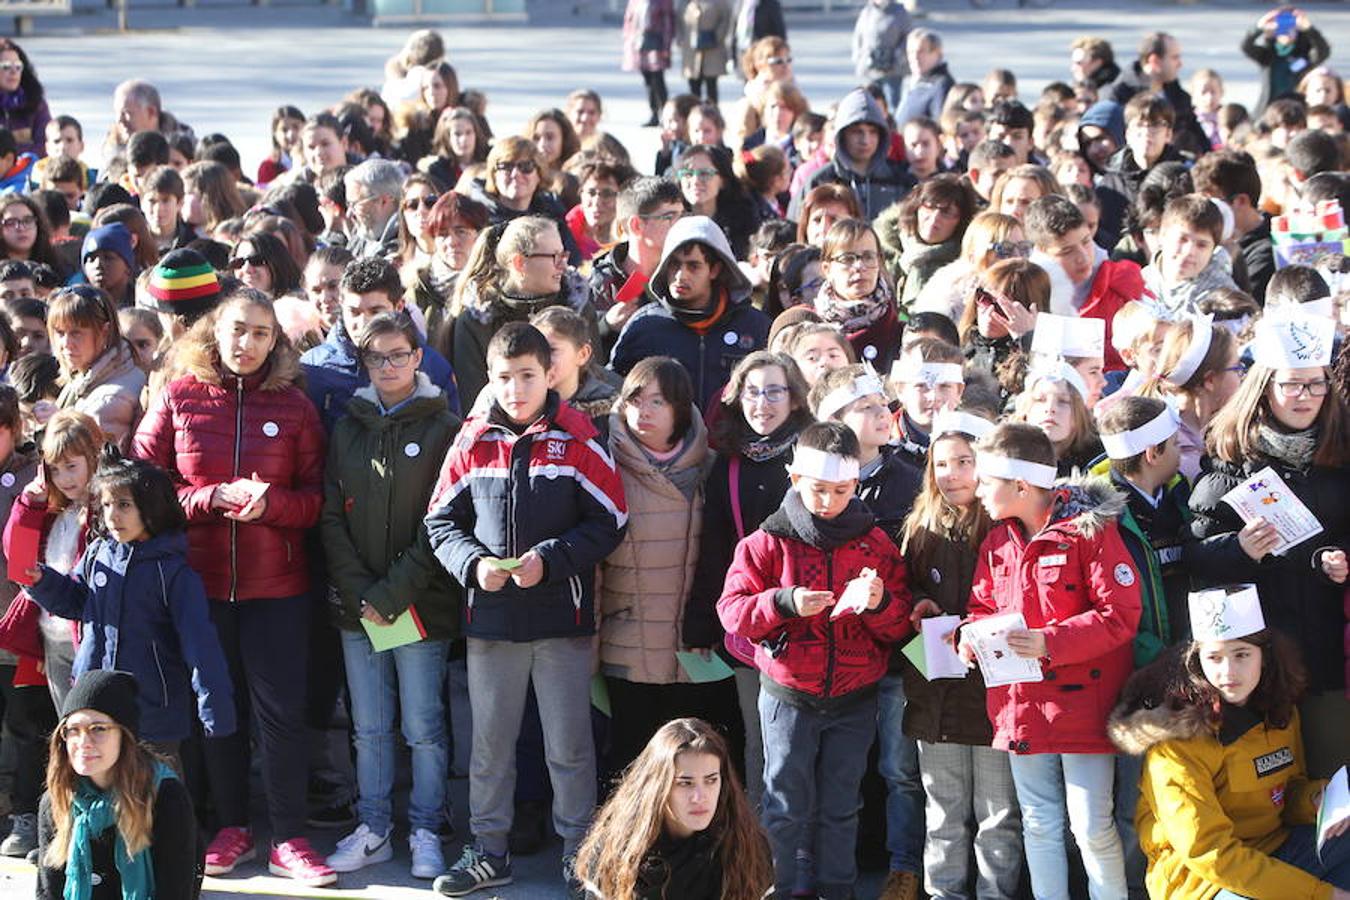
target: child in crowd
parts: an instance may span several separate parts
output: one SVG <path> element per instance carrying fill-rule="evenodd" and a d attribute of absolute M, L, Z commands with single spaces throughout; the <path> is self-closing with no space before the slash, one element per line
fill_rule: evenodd
<path fill-rule="evenodd" d="M 857 363 L 857 359 L 851 344 L 837 327 L 820 322 L 807 322 L 797 328 L 787 349 L 809 386 L 814 386 L 825 372 Z"/>
<path fill-rule="evenodd" d="M 875 685 L 885 673 L 890 645 L 907 635 L 910 605 L 903 560 L 889 537 L 874 525 L 874 518 L 855 494 L 859 471 L 857 438 L 841 423 L 818 423 L 803 430 L 790 468 L 793 485 L 779 510 L 739 544 L 717 610 L 726 630 L 755 642 L 755 662 L 763 677 L 759 704 L 765 750 L 765 784 L 762 817 L 773 854 L 776 895 L 789 896 L 797 873 L 797 850 L 813 837 L 818 893 L 830 898 L 852 897 L 857 874 L 853 852 L 838 852 L 856 845 L 858 795 L 876 725 L 877 699 Z"/>
<path fill-rule="evenodd" d="M 486 353 L 492 405 L 468 420 L 444 462 L 427 517 L 427 532 L 440 564 L 465 587 L 464 630 L 467 637 L 469 695 L 475 721 L 470 781 L 470 826 L 473 837 L 457 863 L 434 886 L 444 896 L 462 896 L 480 888 L 510 883 L 513 875 L 507 845 L 515 780 L 515 750 L 527 688 L 534 681 L 554 792 L 554 825 L 564 839 L 564 878 L 572 879 L 571 865 L 596 803 L 595 752 L 590 729 L 590 695 L 595 567 L 620 544 L 628 521 L 620 477 L 589 418 L 568 406 L 547 386 L 552 350 L 542 332 L 527 323 L 507 323 L 490 341 Z"/>
<path fill-rule="evenodd" d="M 163 325 L 159 317 L 154 311 L 140 307 L 135 307 L 118 310 L 119 325 L 123 336 L 130 345 L 136 364 L 148 374 L 157 368 L 159 361 L 159 354 L 164 335 Z"/>
<path fill-rule="evenodd" d="M 1023 393 L 1017 397 L 1012 419 L 1034 425 L 1043 431 L 1050 439 L 1054 448 L 1058 474 L 1061 478 L 1082 473 L 1101 455 L 1101 446 L 1091 411 L 1087 405 L 1088 391 L 1086 383 L 1074 368 L 1062 360 L 1050 360 L 1039 364 L 1027 374 Z"/>
<path fill-rule="evenodd" d="M 1062 360 L 1076 372 L 1086 389 L 1084 400 L 1090 409 L 1099 401 L 1106 385 L 1104 371 L 1105 322 L 1101 319 L 1073 317 L 1042 313 L 1036 317 L 1031 347 L 1033 368 L 1045 361 Z"/>
<path fill-rule="evenodd" d="M 177 248 L 186 246 L 194 237 L 189 228 L 181 219 L 179 214 L 184 202 L 185 190 L 182 178 L 171 166 L 159 166 L 145 176 L 139 200 L 141 208 L 160 255 Z"/>
<path fill-rule="evenodd" d="M 959 402 L 965 385 L 963 369 L 964 356 L 959 348 L 932 338 L 921 338 L 913 343 L 890 368 L 890 382 L 898 402 L 892 425 L 892 439 L 899 447 L 901 453 L 917 467 L 922 467 L 929 440 L 929 430 L 934 415 L 941 409 L 954 409 Z"/>
<path fill-rule="evenodd" d="M 1182 475 L 1193 483 L 1202 472 L 1202 459 L 1206 456 L 1205 431 L 1217 412 L 1227 403 L 1239 386 L 1245 369 L 1239 358 L 1239 343 L 1231 331 L 1219 324 L 1212 324 L 1205 315 L 1172 324 L 1163 343 L 1158 363 L 1159 376 L 1144 385 L 1143 392 L 1159 394 L 1177 407 L 1180 419 L 1177 441 Z"/>
<path fill-rule="evenodd" d="M 992 746 L 1008 752 L 1022 818 L 1025 852 L 1035 895 L 1067 898 L 1066 819 L 1081 853 L 1091 892 L 1097 897 L 1125 897 L 1127 892 L 1121 842 L 1113 816 L 1114 757 L 1105 730 L 1107 713 L 1132 666 L 1131 646 L 1140 616 L 1139 574 L 1120 536 L 1117 522 L 1124 500 L 1103 481 L 1056 483 L 1056 454 L 1050 438 L 1037 427 L 1017 423 L 1001 425 L 977 444 L 978 496 L 995 524 L 981 546 L 971 594 L 967 623 L 1006 613 L 1021 614 L 1026 626 L 1006 631 L 1006 644 L 1020 658 L 1039 661 L 1043 679 L 989 688 L 986 705 L 995 730 Z M 973 664 L 975 653 L 964 632 L 959 643 L 963 656 Z"/>
<path fill-rule="evenodd" d="M 69 572 L 41 564 L 27 573 L 32 580 L 31 595 L 49 614 L 81 623 L 81 638 L 71 674 L 75 678 L 92 669 L 115 669 L 132 673 L 143 687 L 139 694 L 141 734 L 161 755 L 177 760 L 180 743 L 190 736 L 198 719 L 207 736 L 226 736 L 236 728 L 232 685 L 208 607 L 202 579 L 187 563 L 186 518 L 168 474 L 149 463 L 123 458 L 114 444 L 105 444 L 89 492 L 98 512 L 91 518 L 91 542 Z"/>
<path fill-rule="evenodd" d="M 1212 291 L 1237 288 L 1227 267 L 1228 254 L 1218 252 L 1223 239 L 1224 219 L 1215 202 L 1199 194 L 1190 194 L 1170 200 L 1165 207 L 1160 225 L 1160 250 L 1143 272 L 1146 287 L 1173 316 L 1196 312 L 1199 300 Z"/>
<path fill-rule="evenodd" d="M 1170 316 L 1159 304 L 1143 300 L 1131 300 L 1122 305 L 1113 316 L 1108 331 L 1110 345 L 1122 362 L 1125 368 L 1109 371 L 1105 375 L 1107 382 L 1104 393 L 1109 396 L 1123 389 L 1133 393 L 1156 372 L 1158 356 L 1171 323 Z"/>
<path fill-rule="evenodd" d="M 552 349 L 551 366 L 549 372 L 550 387 L 570 406 L 590 416 L 598 422 L 606 419 L 617 392 L 617 375 L 594 363 L 592 327 L 580 313 L 562 306 L 554 306 L 541 311 L 531 318 L 531 323 L 544 334 Z"/>

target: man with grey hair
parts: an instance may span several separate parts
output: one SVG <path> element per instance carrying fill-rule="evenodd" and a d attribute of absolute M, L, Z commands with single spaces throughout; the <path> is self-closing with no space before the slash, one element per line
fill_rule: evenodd
<path fill-rule="evenodd" d="M 391 258 L 398 252 L 398 224 L 403 179 L 403 171 L 395 163 L 381 159 L 370 159 L 361 163 L 344 175 L 349 223 L 348 247 L 356 258 L 378 257 Z"/>
<path fill-rule="evenodd" d="M 113 96 L 113 125 L 108 134 L 104 147 L 105 165 L 124 152 L 126 145 L 133 134 L 146 131 L 158 131 L 168 136 L 180 131 L 192 136 L 192 129 L 164 110 L 159 92 L 153 84 L 141 79 L 131 79 L 121 83 L 115 88 Z"/>
<path fill-rule="evenodd" d="M 906 41 L 906 54 L 910 74 L 905 80 L 904 98 L 894 112 L 894 120 L 898 128 L 914 118 L 925 117 L 939 122 L 947 94 L 955 83 L 944 59 L 942 40 L 938 33 L 926 28 L 918 28 L 909 32 Z"/>

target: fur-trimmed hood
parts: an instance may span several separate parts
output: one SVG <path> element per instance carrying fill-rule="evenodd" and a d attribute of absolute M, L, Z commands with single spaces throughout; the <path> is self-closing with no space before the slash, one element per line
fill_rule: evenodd
<path fill-rule="evenodd" d="M 1088 475 L 1064 479 L 1056 483 L 1054 490 L 1056 496 L 1049 527 L 1068 524 L 1085 537 L 1093 537 L 1105 528 L 1108 523 L 1117 520 L 1126 510 L 1127 498 L 1114 488 L 1107 479 Z"/>
<path fill-rule="evenodd" d="M 1132 675 L 1121 690 L 1120 700 L 1109 716 L 1107 724 L 1108 736 L 1122 752 L 1133 755 L 1142 755 L 1152 746 L 1166 741 L 1187 739 L 1214 732 L 1212 712 L 1186 698 L 1185 685 L 1188 679 L 1184 667 L 1187 644 L 1171 646 L 1157 659 Z"/>
<path fill-rule="evenodd" d="M 205 327 L 194 327 L 187 332 L 174 348 L 173 365 L 178 372 L 191 375 L 205 383 L 219 385 L 223 384 L 222 364 L 218 346 L 212 330 Z M 302 381 L 299 355 L 289 341 L 280 336 L 263 367 L 264 374 L 258 389 L 266 391 L 278 391 L 290 386 L 300 386 Z"/>

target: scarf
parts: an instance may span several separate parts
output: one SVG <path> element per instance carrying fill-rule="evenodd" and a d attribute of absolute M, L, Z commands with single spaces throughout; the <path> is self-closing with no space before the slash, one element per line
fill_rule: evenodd
<path fill-rule="evenodd" d="M 71 830 L 69 855 L 66 865 L 64 900 L 89 900 L 93 890 L 91 845 L 96 838 L 109 828 L 115 830 L 113 855 L 121 882 L 123 900 L 151 900 L 154 893 L 154 875 L 149 847 L 132 857 L 128 855 L 122 836 L 116 829 L 116 811 L 113 798 L 85 778 L 81 779 L 71 805 Z M 178 777 L 164 762 L 156 761 L 153 774 L 155 791 L 164 779 Z"/>
<path fill-rule="evenodd" d="M 729 302 L 729 292 L 724 288 L 717 288 L 717 300 L 709 307 L 694 309 L 687 309 L 672 302 L 668 303 L 668 308 L 675 319 L 700 336 L 704 335 L 720 321 L 727 309 Z"/>
<path fill-rule="evenodd" d="M 460 273 L 456 270 L 452 269 L 437 255 L 432 257 L 431 264 L 424 270 L 427 284 L 443 303 L 450 299 Z"/>
<path fill-rule="evenodd" d="M 795 442 L 800 430 L 790 421 L 768 435 L 758 437 L 753 440 L 747 441 L 741 451 L 741 455 L 753 462 L 761 463 L 785 453 Z"/>
<path fill-rule="evenodd" d="M 800 540 L 815 548 L 828 551 L 842 546 L 870 531 L 876 521 L 863 502 L 856 497 L 852 498 L 845 510 L 833 519 L 824 519 L 814 515 L 806 509 L 797 490 L 789 489 L 785 497 L 782 507 L 793 530 Z"/>
<path fill-rule="evenodd" d="M 1318 438 L 1320 429 L 1316 425 L 1301 431 L 1285 431 L 1271 425 L 1262 423 L 1257 426 L 1256 446 L 1259 451 L 1271 459 L 1277 460 L 1295 469 L 1304 470 L 1308 468 L 1316 451 Z"/>
<path fill-rule="evenodd" d="M 704 477 L 704 466 L 698 465 L 680 464 L 692 446 L 694 438 L 702 437 L 691 427 L 680 445 L 672 450 L 671 454 L 666 459 L 661 459 L 639 444 L 640 448 L 650 462 L 680 493 L 686 501 L 692 501 Z"/>
<path fill-rule="evenodd" d="M 848 300 L 839 298 L 828 279 L 822 284 L 815 300 L 815 310 L 824 323 L 837 327 L 848 336 L 865 330 L 879 321 L 893 308 L 893 292 L 884 277 L 879 277 L 876 287 L 869 296 L 860 300 Z"/>

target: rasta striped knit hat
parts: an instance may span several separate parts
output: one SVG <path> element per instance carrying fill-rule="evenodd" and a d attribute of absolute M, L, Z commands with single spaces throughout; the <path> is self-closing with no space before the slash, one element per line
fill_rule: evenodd
<path fill-rule="evenodd" d="M 220 300 L 220 286 L 215 270 L 202 254 L 192 249 L 182 248 L 168 252 L 153 269 L 147 287 L 148 293 L 157 300 L 157 309 L 163 312 L 195 318 L 212 309 Z"/>

